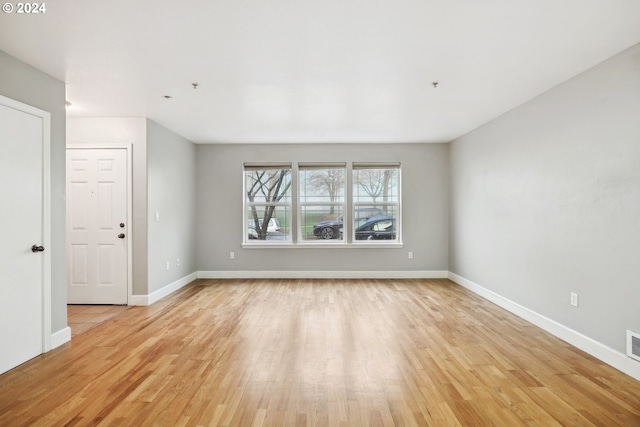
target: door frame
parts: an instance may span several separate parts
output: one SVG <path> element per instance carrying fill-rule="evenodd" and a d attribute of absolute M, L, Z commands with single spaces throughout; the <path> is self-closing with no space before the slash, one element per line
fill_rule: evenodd
<path fill-rule="evenodd" d="M 119 149 L 126 149 L 126 206 L 126 220 L 128 225 L 128 233 L 130 238 L 126 239 L 127 251 L 127 305 L 131 305 L 133 293 L 133 265 L 132 261 L 133 249 L 133 240 L 134 234 L 132 205 L 133 201 L 132 196 L 132 144 L 128 143 L 100 144 L 93 144 L 69 143 L 66 147 L 67 150 L 74 149 L 72 150 Z M 66 256 L 69 257 L 68 253 Z"/>
<path fill-rule="evenodd" d="M 42 254 L 43 258 L 42 285 L 42 313 L 43 317 L 42 340 L 42 354 L 51 350 L 51 316 L 52 310 L 51 303 L 51 255 L 52 251 L 51 242 L 51 114 L 48 112 L 10 98 L 0 95 L 0 105 L 8 107 L 42 119 L 43 129 L 41 141 L 42 145 L 42 212 L 42 244 L 46 249 Z"/>

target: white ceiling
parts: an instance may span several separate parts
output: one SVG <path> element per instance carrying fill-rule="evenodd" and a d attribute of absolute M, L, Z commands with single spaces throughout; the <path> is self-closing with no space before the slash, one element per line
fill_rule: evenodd
<path fill-rule="evenodd" d="M 197 143 L 249 142 L 449 142 L 640 41 L 640 0 L 190 0 L 49 0 L 44 15 L 0 14 L 0 49 L 67 83 L 68 116 L 147 117 Z"/>

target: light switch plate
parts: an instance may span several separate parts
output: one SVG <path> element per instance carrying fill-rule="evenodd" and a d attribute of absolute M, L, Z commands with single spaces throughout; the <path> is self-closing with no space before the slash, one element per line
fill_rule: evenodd
<path fill-rule="evenodd" d="M 571 292 L 570 301 L 571 305 L 575 307 L 578 307 L 579 303 L 579 297 L 577 293 Z"/>

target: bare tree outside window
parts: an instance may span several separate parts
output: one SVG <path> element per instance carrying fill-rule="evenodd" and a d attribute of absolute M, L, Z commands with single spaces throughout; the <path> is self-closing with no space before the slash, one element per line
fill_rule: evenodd
<path fill-rule="evenodd" d="M 338 169 L 328 169 L 324 170 L 317 170 L 309 171 L 307 179 L 308 183 L 316 190 L 318 195 L 327 195 L 330 203 L 335 203 L 338 199 L 343 197 L 344 187 L 344 170 Z M 329 208 L 329 215 L 333 215 L 335 212 L 335 205 L 333 204 Z"/>
<path fill-rule="evenodd" d="M 381 195 L 382 197 L 382 202 L 388 202 L 391 189 L 392 179 L 395 173 L 395 169 L 359 169 L 354 174 L 354 186 L 358 187 L 367 195 L 371 198 L 371 202 L 375 205 Z"/>
<path fill-rule="evenodd" d="M 266 169 L 262 170 L 246 170 L 246 194 L 248 202 L 249 213 L 248 218 L 249 224 L 249 238 L 254 238 L 260 240 L 267 240 L 269 232 L 269 227 L 279 207 L 284 207 L 286 221 L 288 222 L 288 214 L 290 201 L 291 187 L 291 169 Z M 284 229 L 288 229 L 288 223 L 286 223 Z"/>

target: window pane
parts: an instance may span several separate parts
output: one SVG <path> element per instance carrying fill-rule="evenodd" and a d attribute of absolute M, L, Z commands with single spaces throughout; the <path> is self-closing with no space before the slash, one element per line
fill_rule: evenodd
<path fill-rule="evenodd" d="M 354 209 L 354 236 L 355 240 L 397 240 L 397 205 L 387 205 L 383 207 L 377 206 L 356 206 Z"/>
<path fill-rule="evenodd" d="M 316 169 L 304 170 L 300 169 L 300 199 L 301 203 L 344 203 L 344 185 L 345 169 Z"/>
<path fill-rule="evenodd" d="M 246 241 L 291 241 L 291 227 L 290 208 L 287 206 L 260 205 L 247 207 L 247 222 Z"/>
<path fill-rule="evenodd" d="M 245 170 L 246 177 L 245 182 L 245 192 L 248 202 L 265 203 L 272 203 L 276 202 L 287 203 L 291 203 L 291 169 L 266 169 L 262 170 Z"/>
<path fill-rule="evenodd" d="M 330 205 L 316 206 L 306 205 L 301 207 L 301 240 L 318 240 L 322 241 L 343 240 L 343 205 Z"/>
<path fill-rule="evenodd" d="M 394 205 L 381 206 L 382 205 L 355 205 L 354 208 L 354 229 L 365 223 L 367 221 L 372 218 L 382 216 L 393 216 L 392 213 L 395 212 L 396 208 Z"/>
<path fill-rule="evenodd" d="M 353 197 L 355 203 L 382 202 L 386 202 L 399 203 L 399 169 L 378 169 L 368 168 L 366 169 L 353 169 Z"/>

